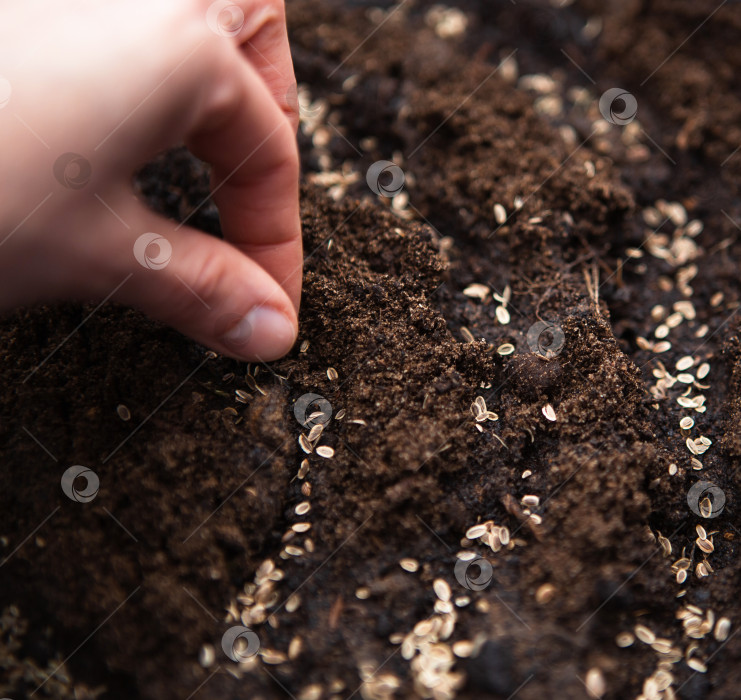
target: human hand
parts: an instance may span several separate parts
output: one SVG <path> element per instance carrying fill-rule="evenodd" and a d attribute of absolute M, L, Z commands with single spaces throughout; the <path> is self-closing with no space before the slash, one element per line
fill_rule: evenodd
<path fill-rule="evenodd" d="M 0 18 L 0 310 L 53 299 L 113 299 L 136 307 L 217 351 L 242 359 L 274 360 L 287 352 L 295 341 L 302 272 L 302 252 L 298 200 L 299 165 L 295 135 L 297 114 L 289 96 L 295 83 L 286 30 L 283 0 L 82 0 L 66 4 L 49 0 L 33 0 L 2 4 Z M 135 198 L 131 181 L 133 172 L 160 150 L 183 141 L 199 157 L 212 164 L 212 192 L 220 214 L 225 241 L 158 216 Z"/>

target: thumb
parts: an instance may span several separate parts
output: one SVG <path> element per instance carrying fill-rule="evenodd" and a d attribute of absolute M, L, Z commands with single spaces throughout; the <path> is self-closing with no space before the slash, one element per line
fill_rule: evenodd
<path fill-rule="evenodd" d="M 276 281 L 256 262 L 226 242 L 189 227 L 179 226 L 136 203 L 127 218 L 133 235 L 127 238 L 131 248 L 123 253 L 124 264 L 133 275 L 116 296 L 117 300 L 137 308 L 218 352 L 246 361 L 268 361 L 280 358 L 290 350 L 297 336 L 297 313 L 289 297 Z"/>

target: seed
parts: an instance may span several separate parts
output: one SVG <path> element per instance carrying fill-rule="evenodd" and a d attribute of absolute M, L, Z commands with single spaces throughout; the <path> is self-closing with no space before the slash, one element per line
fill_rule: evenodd
<path fill-rule="evenodd" d="M 477 283 L 473 283 L 464 289 L 463 292 L 464 295 L 471 298 L 477 298 L 483 301 L 489 295 L 490 291 L 489 287 L 482 284 Z"/>
<path fill-rule="evenodd" d="M 301 601 L 299 594 L 291 594 L 286 602 L 285 607 L 287 612 L 291 613 L 298 609 L 300 605 Z"/>
<path fill-rule="evenodd" d="M 303 644 L 302 640 L 299 636 L 295 636 L 289 644 L 288 651 L 288 658 L 291 660 L 295 660 L 301 653 L 303 649 Z"/>
<path fill-rule="evenodd" d="M 467 327 L 463 326 L 460 330 L 462 336 L 467 343 L 471 343 L 475 342 L 475 338 L 471 332 Z"/>
<path fill-rule="evenodd" d="M 551 404 L 547 404 L 542 408 L 542 412 L 545 418 L 550 421 L 553 422 L 557 420 L 555 411 Z"/>
<path fill-rule="evenodd" d="M 694 426 L 695 422 L 692 417 L 687 416 L 680 420 L 680 428 L 684 430 L 690 430 Z"/>
<path fill-rule="evenodd" d="M 436 579 L 433 583 L 433 589 L 435 593 L 439 599 L 445 602 L 449 601 L 451 596 L 451 591 L 450 587 L 446 581 L 442 579 Z"/>
<path fill-rule="evenodd" d="M 589 669 L 586 675 L 585 685 L 589 696 L 598 699 L 604 695 L 607 689 L 605 680 L 600 668 L 593 668 Z"/>
<path fill-rule="evenodd" d="M 618 647 L 625 648 L 630 647 L 634 643 L 635 639 L 631 633 L 626 631 L 619 634 L 618 635 L 615 640 Z"/>
<path fill-rule="evenodd" d="M 698 578 L 707 577 L 709 574 L 708 570 L 704 562 L 699 562 L 696 567 L 696 574 Z"/>
<path fill-rule="evenodd" d="M 655 337 L 661 339 L 666 338 L 669 333 L 669 326 L 665 324 L 660 324 L 654 332 Z"/>
<path fill-rule="evenodd" d="M 285 548 L 285 552 L 291 556 L 297 556 L 295 557 L 301 556 L 305 551 L 299 547 L 291 545 L 287 545 Z"/>
<path fill-rule="evenodd" d="M 655 353 L 660 354 L 666 352 L 670 350 L 672 346 L 669 341 L 660 341 L 654 345 L 653 349 Z"/>
<path fill-rule="evenodd" d="M 310 344 L 309 340 L 305 340 L 301 343 L 300 347 L 300 351 L 301 353 L 305 353 L 308 349 Z"/>
<path fill-rule="evenodd" d="M 544 605 L 550 602 L 555 597 L 556 591 L 555 587 L 549 583 L 543 584 L 536 590 L 535 597 L 536 602 L 540 605 Z"/>
<path fill-rule="evenodd" d="M 305 522 L 298 523 L 294 523 L 291 527 L 294 532 L 298 533 L 302 533 L 308 531 L 312 527 L 311 523 Z"/>
<path fill-rule="evenodd" d="M 500 324 L 505 325 L 509 324 L 511 319 L 509 312 L 505 306 L 497 306 L 495 311 L 497 320 Z"/>
<path fill-rule="evenodd" d="M 366 587 L 359 587 L 355 593 L 356 597 L 360 600 L 364 600 L 370 598 L 370 589 Z"/>
<path fill-rule="evenodd" d="M 642 210 L 642 216 L 644 221 L 648 226 L 657 227 L 663 222 L 663 218 L 660 212 L 654 207 L 648 207 Z"/>
<path fill-rule="evenodd" d="M 493 209 L 496 222 L 501 225 L 505 223 L 507 219 L 507 213 L 505 208 L 499 203 L 495 204 Z"/>
<path fill-rule="evenodd" d="M 711 307 L 718 307 L 723 302 L 724 298 L 724 292 L 717 292 L 711 297 L 710 302 Z"/>
<path fill-rule="evenodd" d="M 672 222 L 674 224 L 679 227 L 684 226 L 687 222 L 687 213 L 683 205 L 678 202 L 665 202 L 663 208 L 663 212 Z"/>
<path fill-rule="evenodd" d="M 457 607 L 465 607 L 470 604 L 471 600 L 470 597 L 466 596 L 459 596 L 457 597 L 456 597 L 454 602 Z"/>
<path fill-rule="evenodd" d="M 305 453 L 309 454 L 313 451 L 313 447 L 305 435 L 301 433 L 298 440 L 299 444 L 301 448 Z"/>
<path fill-rule="evenodd" d="M 460 658 L 466 658 L 470 657 L 474 650 L 475 646 L 473 642 L 466 640 L 462 640 L 453 644 L 452 650 L 455 655 Z"/>
<path fill-rule="evenodd" d="M 324 427 L 323 424 L 317 424 L 312 427 L 309 433 L 308 438 L 309 443 L 313 443 L 317 441 L 321 435 Z"/>
<path fill-rule="evenodd" d="M 522 474 L 521 477 L 522 479 L 526 479 L 532 475 L 532 471 L 530 469 L 526 469 Z"/>
<path fill-rule="evenodd" d="M 199 662 L 203 668 L 208 668 L 214 664 L 215 658 L 215 651 L 213 646 L 209 644 L 206 644 L 201 647 L 199 654 Z"/>
<path fill-rule="evenodd" d="M 505 343 L 497 348 L 497 353 L 501 356 L 507 356 L 513 354 L 515 350 L 515 346 L 510 343 Z"/>
<path fill-rule="evenodd" d="M 332 367 L 327 368 L 327 376 L 330 381 L 336 380 L 338 378 L 338 374 L 336 370 Z"/>
<path fill-rule="evenodd" d="M 475 551 L 471 550 L 466 551 L 461 551 L 456 554 L 458 560 L 465 561 L 470 561 L 477 558 L 478 556 Z"/>
<path fill-rule="evenodd" d="M 300 502 L 295 508 L 295 513 L 300 516 L 305 514 L 309 512 L 311 508 L 311 504 L 307 501 Z"/>
<path fill-rule="evenodd" d="M 683 356 L 676 364 L 676 369 L 681 372 L 685 371 L 692 367 L 694 363 L 694 358 L 690 356 Z"/>
<path fill-rule="evenodd" d="M 673 306 L 674 311 L 678 312 L 684 316 L 688 320 L 694 320 L 696 317 L 696 311 L 693 304 L 688 300 L 682 300 L 674 303 Z"/>
<path fill-rule="evenodd" d="M 678 468 L 676 464 L 673 463 L 669 465 L 668 472 L 670 476 L 676 475 L 678 471 Z"/>
<path fill-rule="evenodd" d="M 532 507 L 538 507 L 540 499 L 537 495 L 526 495 L 522 497 L 521 502 L 523 506 Z"/>
<path fill-rule="evenodd" d="M 693 238 L 700 234 L 703 230 L 704 226 L 703 222 L 697 219 L 693 219 L 687 224 L 685 228 L 685 234 Z"/>
<path fill-rule="evenodd" d="M 302 461 L 299 469 L 297 475 L 299 479 L 304 479 L 310 468 L 309 461 L 306 459 L 302 460 Z"/>
<path fill-rule="evenodd" d="M 327 446 L 320 446 L 316 448 L 316 454 L 324 458 L 332 458 L 334 455 L 334 448 Z"/>
<path fill-rule="evenodd" d="M 706 362 L 699 366 L 696 374 L 698 379 L 701 380 L 705 378 L 709 373 L 710 369 L 710 365 Z"/>
<path fill-rule="evenodd" d="M 666 654 L 670 653 L 673 649 L 670 641 L 662 639 L 658 639 L 652 643 L 651 646 L 653 650 L 660 654 Z"/>
<path fill-rule="evenodd" d="M 712 502 L 710 498 L 706 497 L 700 502 L 699 507 L 700 513 L 702 517 L 707 518 L 711 517 L 712 511 Z"/>
<path fill-rule="evenodd" d="M 676 579 L 677 583 L 681 585 L 682 584 L 686 581 L 687 577 L 687 573 L 686 569 L 681 569 L 677 572 L 676 577 Z"/>
<path fill-rule="evenodd" d="M 731 621 L 726 617 L 720 617 L 715 626 L 714 636 L 717 641 L 721 642 L 725 641 L 728 637 L 730 632 L 731 626 Z"/>
<path fill-rule="evenodd" d="M 650 629 L 643 625 L 636 625 L 634 629 L 635 635 L 639 640 L 649 645 L 653 643 L 656 639 L 655 635 Z"/>
<path fill-rule="evenodd" d="M 402 569 L 406 571 L 411 573 L 415 573 L 419 568 L 419 564 L 416 559 L 410 558 L 401 559 L 399 563 Z"/>
<path fill-rule="evenodd" d="M 119 404 L 116 410 L 118 415 L 121 420 L 126 421 L 130 420 L 131 416 L 130 410 L 123 404 Z"/>
<path fill-rule="evenodd" d="M 312 487 L 311 483 L 309 482 L 304 482 L 304 483 L 301 488 L 301 492 L 305 497 L 309 497 L 311 495 Z"/>
<path fill-rule="evenodd" d="M 465 535 L 467 539 L 472 540 L 477 539 L 481 537 L 487 532 L 487 528 L 485 524 L 479 524 L 474 526 L 473 526 L 467 530 Z"/>
<path fill-rule="evenodd" d="M 707 673 L 707 666 L 703 662 L 698 659 L 693 657 L 687 660 L 687 666 L 692 669 L 700 673 Z"/>
<path fill-rule="evenodd" d="M 696 524 L 696 532 L 699 538 L 703 539 L 707 539 L 707 535 L 706 531 L 702 525 L 698 524 L 697 526 Z"/>
<path fill-rule="evenodd" d="M 708 554 L 714 552 L 714 546 L 712 542 L 706 539 L 698 538 L 696 539 L 696 543 L 703 552 Z"/>

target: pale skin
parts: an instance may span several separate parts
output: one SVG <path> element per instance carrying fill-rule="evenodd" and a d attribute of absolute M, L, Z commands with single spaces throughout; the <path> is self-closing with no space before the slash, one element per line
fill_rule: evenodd
<path fill-rule="evenodd" d="M 284 0 L 235 0 L 215 5 L 207 0 L 28 0 L 0 5 L 0 312 L 52 300 L 114 300 L 137 308 L 218 352 L 244 360 L 274 360 L 288 352 L 296 338 L 302 274 L 302 252 L 298 195 L 299 163 L 295 135 L 298 118 L 292 98 L 295 83 L 286 30 Z M 224 241 L 156 214 L 133 195 L 132 174 L 158 151 L 181 142 L 213 167 L 212 187 L 224 234 Z M 166 265 L 148 268 L 134 256 L 135 241 L 145 233 L 156 233 L 172 246 Z M 76 190 L 55 177 L 54 164 L 64 153 L 79 154 L 90 165 L 90 173 Z M 156 245 L 145 250 L 149 259 L 162 260 Z"/>

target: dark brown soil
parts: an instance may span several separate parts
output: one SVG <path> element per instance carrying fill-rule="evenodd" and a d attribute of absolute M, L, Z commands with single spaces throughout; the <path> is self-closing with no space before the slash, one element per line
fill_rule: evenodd
<path fill-rule="evenodd" d="M 134 312 L 112 305 L 67 305 L 16 312 L 1 323 L 0 484 L 0 696 L 28 698 L 63 659 L 67 663 L 32 696 L 53 697 L 154 698 L 385 698 L 378 679 L 398 679 L 397 698 L 425 697 L 397 642 L 434 612 L 433 580 L 443 579 L 473 602 L 460 609 L 448 644 L 473 639 L 478 655 L 456 661 L 461 698 L 583 698 L 588 670 L 600 668 L 610 699 L 636 697 L 662 657 L 641 641 L 620 649 L 614 638 L 642 623 L 684 653 L 691 642 L 675 614 L 687 603 L 731 620 L 731 640 L 696 639 L 709 672 L 697 673 L 681 660 L 671 666 L 676 698 L 737 699 L 741 682 L 739 520 L 741 386 L 739 197 L 741 123 L 739 5 L 673 0 L 602 2 L 460 2 L 470 21 L 464 37 L 441 39 L 424 20 L 432 2 L 412 2 L 386 14 L 357 3 L 294 1 L 287 3 L 297 77 L 327 109 L 315 133 L 299 135 L 306 181 L 302 190 L 306 269 L 299 342 L 287 359 L 251 367 L 218 357 Z M 221 650 L 222 634 L 240 621 L 226 616 L 267 558 L 284 572 L 266 622 L 252 624 L 262 653 L 240 671 Z M 207 172 L 183 151 L 174 151 L 143 169 L 137 185 L 156 209 L 181 219 L 207 192 Z M 660 199 L 681 202 L 691 218 L 705 222 L 694 259 L 674 265 L 654 254 L 642 211 Z M 517 545 L 499 553 L 473 545 L 493 566 L 492 583 L 476 593 L 462 588 L 453 571 L 467 528 L 485 519 L 510 528 Z M 671 371 L 685 354 L 710 364 L 705 414 L 678 406 L 676 386 L 661 400 L 651 393 L 659 360 Z M 293 404 L 309 391 L 327 398 L 336 414 L 319 441 L 334 448 L 332 459 L 311 454 L 306 478 L 295 478 L 303 458 Z M 631 90 L 639 104 L 639 123 L 594 131 L 599 95 L 615 86 Z M 369 165 L 391 159 L 405 171 L 408 207 L 370 194 L 364 178 Z M 660 354 L 644 348 L 658 326 L 651 309 L 689 299 L 698 314 L 670 331 L 671 350 Z M 60 489 L 61 474 L 76 463 L 95 471 L 101 490 L 91 503 L 74 503 Z M 698 480 L 711 481 L 726 494 L 725 511 L 706 521 L 688 508 L 687 491 Z M 550 361 L 535 356 L 525 338 L 529 327 L 546 319 L 564 332 L 563 351 Z M 521 75 L 540 73 L 553 77 L 561 110 L 495 65 L 514 50 Z M 687 414 L 713 443 L 695 471 L 678 421 Z M 509 325 L 496 320 L 496 301 L 471 299 L 462 293 L 473 282 L 511 293 Z M 696 576 L 698 523 L 714 534 L 710 576 Z M 529 522 L 518 503 L 526 493 L 540 496 L 540 526 Z M 476 425 L 470 406 L 478 395 L 500 419 Z M 693 563 L 681 586 L 670 567 L 685 549 Z M 214 207 L 201 211 L 195 224 L 218 234 Z M 312 523 L 310 532 L 287 539 L 284 534 L 298 521 Z M 407 574 L 397 563 L 405 557 L 419 561 L 419 572 Z M 511 215 L 502 227 L 494 221 L 497 202 Z M 215 647 L 214 664 L 202 664 L 204 644 Z M 656 540 L 659 532 L 672 543 L 666 558 Z M 301 547 L 302 556 L 280 555 L 286 545 Z M 496 352 L 506 342 L 517 347 L 508 357 Z M 301 598 L 298 610 L 285 603 L 294 591 Z M 311 502 L 308 515 L 294 514 L 301 501 Z M 555 423 L 543 417 L 547 403 L 556 411 Z M 544 583 L 553 586 L 552 600 L 542 601 Z M 121 403 L 132 413 L 124 422 L 116 411 Z"/>

